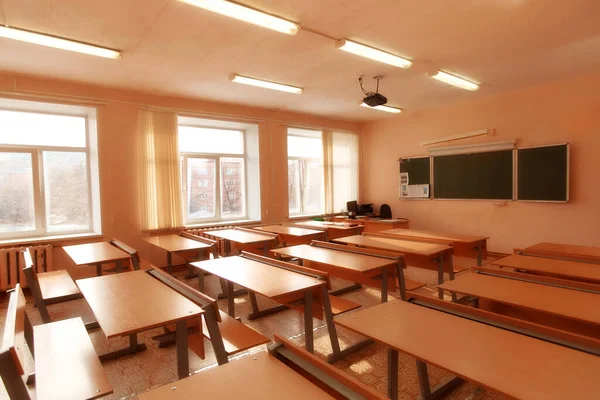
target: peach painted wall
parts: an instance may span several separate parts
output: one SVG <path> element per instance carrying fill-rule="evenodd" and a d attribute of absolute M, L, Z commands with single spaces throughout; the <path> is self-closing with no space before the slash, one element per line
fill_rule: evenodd
<path fill-rule="evenodd" d="M 139 172 L 139 155 L 137 137 L 137 111 L 142 107 L 153 109 L 165 109 L 186 114 L 197 114 L 203 118 L 251 120 L 259 125 L 259 143 L 261 178 L 262 222 L 278 222 L 286 220 L 288 215 L 287 200 L 287 145 L 286 130 L 288 125 L 353 131 L 359 133 L 361 126 L 357 123 L 277 110 L 271 110 L 199 100 L 154 95 L 42 78 L 0 73 L 0 96 L 51 102 L 65 102 L 95 106 L 98 111 L 98 138 L 103 236 L 105 240 L 116 237 L 138 250 L 142 256 L 159 265 L 166 265 L 166 254 L 143 241 L 139 220 L 137 191 Z M 75 278 L 94 275 L 94 268 L 76 268 L 61 249 L 57 248 L 54 253 L 55 264 L 60 268 L 67 268 Z M 56 245 L 86 242 L 79 240 L 57 242 Z"/>
<path fill-rule="evenodd" d="M 600 74 L 596 74 L 516 91 L 433 109 L 405 113 L 387 120 L 365 124 L 363 128 L 363 180 L 362 201 L 390 204 L 394 216 L 410 218 L 413 228 L 490 236 L 489 250 L 510 253 L 513 248 L 526 246 L 541 241 L 549 241 L 600 246 Z M 485 201 L 411 200 L 398 200 L 398 158 L 429 154 L 418 142 L 476 130 L 483 128 L 496 128 L 496 136 L 454 142 L 453 145 L 516 139 L 519 147 L 567 142 L 571 144 L 570 181 L 570 201 L 566 204 L 510 202 L 501 207 Z"/>

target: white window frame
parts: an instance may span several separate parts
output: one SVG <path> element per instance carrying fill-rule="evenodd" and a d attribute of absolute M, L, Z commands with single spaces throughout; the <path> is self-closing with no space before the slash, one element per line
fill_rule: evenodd
<path fill-rule="evenodd" d="M 91 135 L 96 136 L 96 127 L 90 124 L 90 119 L 96 119 L 95 110 L 88 107 L 72 106 L 48 103 L 24 102 L 30 104 L 21 108 L 0 106 L 0 110 L 7 111 L 70 117 L 85 118 L 85 148 L 79 147 L 50 146 L 46 145 L 30 145 L 0 144 L 0 152 L 20 153 L 30 153 L 32 158 L 32 169 L 34 208 L 34 219 L 35 229 L 31 231 L 24 231 L 5 233 L 0 233 L 0 242 L 7 240 L 20 239 L 32 239 L 48 237 L 66 237 L 92 233 L 101 234 L 100 199 L 97 152 L 97 141 L 93 140 L 94 151 L 91 151 L 92 142 Z M 77 230 L 48 232 L 46 224 L 46 202 L 44 177 L 43 155 L 44 151 L 53 152 L 65 152 L 86 153 L 86 166 L 88 189 L 88 206 L 89 228 Z M 71 113 L 47 111 L 44 109 L 61 108 L 71 107 L 84 111 Z M 11 99 L 0 99 L 2 103 L 11 101 Z M 36 109 L 38 105 L 42 109 Z"/>
<path fill-rule="evenodd" d="M 322 191 L 320 210 L 317 213 L 313 212 L 307 213 L 304 209 L 304 198 L 302 198 L 302 191 L 299 192 L 300 197 L 299 201 L 299 205 L 300 213 L 293 213 L 289 212 L 289 198 L 288 201 L 288 212 L 290 217 L 297 217 L 313 215 L 321 215 L 324 211 L 325 192 L 324 181 L 321 189 Z M 303 161 L 307 163 L 311 162 L 315 162 L 323 164 L 324 162 L 323 158 L 301 157 L 292 157 L 288 156 L 288 161 Z M 302 184 L 302 176 L 299 176 L 299 184 Z M 322 165 L 322 173 L 324 179 L 324 165 Z M 288 176 L 288 186 L 289 184 L 289 174 Z M 300 170 L 299 168 L 298 173 L 300 175 Z M 305 198 L 307 193 L 304 193 Z"/>
<path fill-rule="evenodd" d="M 245 220 L 249 218 L 248 189 L 248 181 L 247 158 L 248 150 L 246 144 L 246 130 L 242 129 L 219 128 L 208 126 L 181 124 L 178 126 L 186 126 L 196 128 L 205 129 L 242 132 L 242 140 L 243 154 L 208 153 L 198 152 L 179 152 L 182 159 L 182 188 L 184 224 L 187 226 L 218 222 Z M 201 218 L 189 218 L 189 207 L 188 168 L 188 158 L 208 159 L 215 160 L 215 194 L 213 198 L 214 203 L 215 217 Z M 244 171 L 244 215 L 225 218 L 222 217 L 221 202 L 221 165 L 220 158 L 239 158 L 243 159 Z"/>

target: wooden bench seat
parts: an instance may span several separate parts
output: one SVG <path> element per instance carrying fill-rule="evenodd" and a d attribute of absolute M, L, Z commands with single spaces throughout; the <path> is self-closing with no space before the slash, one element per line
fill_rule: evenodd
<path fill-rule="evenodd" d="M 250 327 L 220 311 L 215 300 L 184 283 L 172 276 L 157 268 L 152 268 L 149 273 L 191 301 L 203 308 L 206 312 L 202 319 L 202 325 L 197 327 L 193 323 L 188 325 L 190 335 L 188 343 L 190 349 L 202 357 L 204 356 L 203 344 L 200 340 L 202 335 L 210 340 L 215 351 L 219 365 L 228 362 L 229 356 L 269 342 L 271 340 Z M 171 328 L 167 327 L 167 334 L 157 337 L 162 341 L 170 340 Z M 215 321 L 217 326 L 211 326 Z M 214 334 L 219 336 L 216 340 Z"/>
<path fill-rule="evenodd" d="M 38 400 L 51 399 L 77 400 L 98 398 L 112 393 L 113 389 L 103 369 L 81 318 L 75 318 L 40 325 L 32 327 L 25 310 L 25 297 L 18 283 L 10 297 L 2 345 L 0 352 L 0 374 L 10 398 L 17 400 L 32 398 L 24 380 L 32 371 L 27 370 L 26 363 L 28 351 L 35 360 L 35 396 Z"/>
<path fill-rule="evenodd" d="M 331 306 L 333 316 L 336 316 L 345 312 L 360 308 L 362 306 L 359 304 L 351 301 L 337 296 L 329 295 L 329 298 Z"/>

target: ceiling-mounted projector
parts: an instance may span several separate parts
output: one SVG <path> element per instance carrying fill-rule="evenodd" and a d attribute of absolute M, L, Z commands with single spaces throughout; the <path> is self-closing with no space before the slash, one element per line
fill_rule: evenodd
<path fill-rule="evenodd" d="M 363 99 L 363 103 L 364 103 L 371 107 L 374 107 L 386 104 L 388 99 L 384 96 L 378 93 L 374 93 L 369 95 Z"/>
<path fill-rule="evenodd" d="M 364 89 L 363 84 L 363 80 L 362 76 L 358 79 L 362 91 L 367 96 L 363 99 L 363 103 L 371 107 L 381 106 L 387 103 L 387 98 L 381 94 L 378 93 L 379 87 L 379 81 L 383 76 L 376 76 L 373 78 L 377 80 L 377 86 L 375 92 L 369 92 Z"/>

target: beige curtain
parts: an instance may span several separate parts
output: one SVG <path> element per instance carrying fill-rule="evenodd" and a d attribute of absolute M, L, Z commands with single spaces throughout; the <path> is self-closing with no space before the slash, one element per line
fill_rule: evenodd
<path fill-rule="evenodd" d="M 141 149 L 141 184 L 140 197 L 142 230 L 146 232 L 151 231 L 165 231 L 181 229 L 183 225 L 181 194 L 181 169 L 177 132 L 177 116 L 172 113 L 152 112 L 141 109 L 138 113 Z"/>
<path fill-rule="evenodd" d="M 346 201 L 357 200 L 358 196 L 359 168 L 359 138 L 357 134 L 326 131 L 323 133 L 324 163 L 325 199 L 325 211 L 327 214 L 332 213 L 338 213 L 346 210 Z"/>

